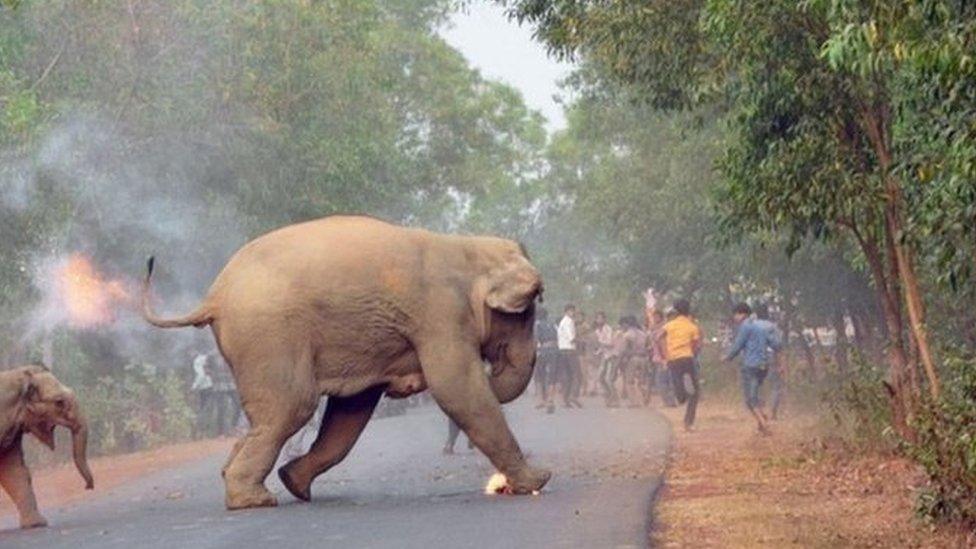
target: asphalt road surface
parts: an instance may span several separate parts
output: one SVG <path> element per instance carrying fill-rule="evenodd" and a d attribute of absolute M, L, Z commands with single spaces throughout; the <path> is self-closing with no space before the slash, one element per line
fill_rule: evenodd
<path fill-rule="evenodd" d="M 505 408 L 511 426 L 531 462 L 552 469 L 554 478 L 538 496 L 485 496 L 482 489 L 494 470 L 480 453 L 467 449 L 464 435 L 458 440 L 456 456 L 441 456 L 447 421 L 435 406 L 412 409 L 405 415 L 372 421 L 346 461 L 316 480 L 311 504 L 298 502 L 282 488 L 273 472 L 267 484 L 279 496 L 278 508 L 227 512 L 223 505 L 223 486 L 218 472 L 225 456 L 208 458 L 177 469 L 165 470 L 106 492 L 99 497 L 67 508 L 42 508 L 52 527 L 20 532 L 11 516 L 0 524 L 0 548 L 64 548 L 79 549 L 99 547 L 152 548 L 348 547 L 357 548 L 536 548 L 559 547 L 629 548 L 647 546 L 650 509 L 661 481 L 660 472 L 671 433 L 667 421 L 649 409 L 606 409 L 595 400 L 587 400 L 585 410 L 558 410 L 551 416 L 532 409 L 528 397 Z"/>

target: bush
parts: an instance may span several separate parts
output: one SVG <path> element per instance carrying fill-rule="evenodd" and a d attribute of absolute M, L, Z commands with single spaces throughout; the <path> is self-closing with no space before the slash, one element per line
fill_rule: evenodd
<path fill-rule="evenodd" d="M 897 444 L 891 429 L 891 412 L 889 399 L 883 384 L 885 372 L 883 368 L 857 354 L 852 354 L 848 369 L 840 369 L 835 363 L 828 367 L 821 394 L 821 398 L 829 413 L 830 424 L 827 428 L 827 433 L 847 446 L 865 450 L 894 450 Z"/>
<path fill-rule="evenodd" d="M 160 374 L 150 365 L 129 365 L 124 368 L 121 376 L 101 377 L 94 385 L 81 387 L 78 391 L 89 421 L 90 431 L 90 453 L 97 454 L 135 451 L 163 442 L 170 442 L 189 439 L 196 416 L 187 401 L 185 388 L 176 373 L 172 371 Z"/>
<path fill-rule="evenodd" d="M 905 452 L 924 468 L 930 480 L 928 487 L 920 493 L 916 507 L 920 514 L 935 520 L 961 522 L 970 526 L 976 526 L 976 431 L 976 359 L 955 357 L 946 360 L 943 366 L 944 392 L 939 402 L 925 404 L 912 423 L 917 435 L 915 441 L 904 443 Z"/>

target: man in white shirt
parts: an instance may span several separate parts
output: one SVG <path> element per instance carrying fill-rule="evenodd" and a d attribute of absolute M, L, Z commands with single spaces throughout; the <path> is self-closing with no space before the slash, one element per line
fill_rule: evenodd
<path fill-rule="evenodd" d="M 208 371 L 210 363 L 209 355 L 205 353 L 199 353 L 193 359 L 192 366 L 194 377 L 190 388 L 193 395 L 196 408 L 196 424 L 194 428 L 194 434 L 196 438 L 212 436 L 212 421 L 214 413 L 214 385 L 213 380 Z"/>
<path fill-rule="evenodd" d="M 564 315 L 557 327 L 557 344 L 561 358 L 563 405 L 568 408 L 574 406 L 582 409 L 582 405 L 577 398 L 578 391 L 582 376 L 581 366 L 577 349 L 577 338 L 575 317 L 576 307 L 571 304 L 567 304 L 564 309 Z"/>
<path fill-rule="evenodd" d="M 557 326 L 557 345 L 560 350 L 576 350 L 576 329 L 574 316 L 576 312 L 575 306 L 571 304 L 565 306 L 564 315 Z"/>

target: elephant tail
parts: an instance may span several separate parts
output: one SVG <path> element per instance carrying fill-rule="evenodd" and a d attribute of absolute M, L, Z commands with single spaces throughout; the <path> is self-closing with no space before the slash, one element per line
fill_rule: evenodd
<path fill-rule="evenodd" d="M 150 303 L 151 287 L 151 280 L 156 259 L 151 255 L 147 262 L 147 273 L 144 281 L 141 299 L 142 303 L 142 314 L 144 319 L 152 325 L 161 328 L 171 328 L 192 326 L 199 328 L 209 325 L 214 319 L 212 314 L 205 303 L 190 314 L 175 318 L 164 318 L 159 316 L 153 311 Z"/>

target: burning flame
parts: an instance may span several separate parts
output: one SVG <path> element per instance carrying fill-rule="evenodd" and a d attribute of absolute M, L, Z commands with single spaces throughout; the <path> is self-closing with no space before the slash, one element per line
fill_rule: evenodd
<path fill-rule="evenodd" d="M 496 495 L 501 494 L 512 495 L 513 492 L 505 475 L 499 472 L 495 472 L 489 479 L 485 487 L 484 492 L 487 495 Z M 541 493 L 537 490 L 533 490 L 531 495 L 536 496 Z"/>
<path fill-rule="evenodd" d="M 96 268 L 90 259 L 80 253 L 74 253 L 57 266 L 53 278 L 55 282 L 57 295 L 67 317 L 69 325 L 75 328 L 92 328 L 114 323 L 118 307 L 132 302 L 132 296 L 122 281 L 106 279 Z"/>
<path fill-rule="evenodd" d="M 508 482 L 506 476 L 499 472 L 495 472 L 489 479 L 485 487 L 484 492 L 487 495 L 503 494 L 508 492 Z"/>

